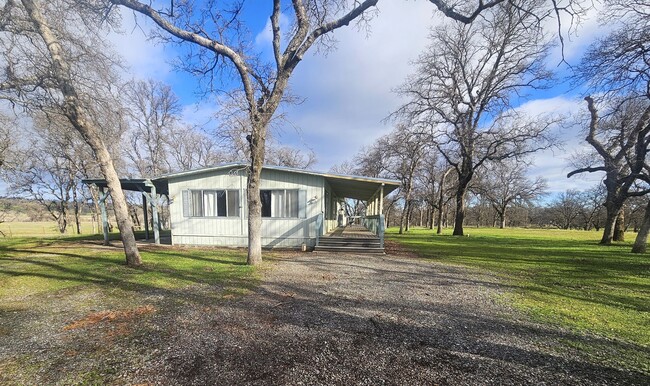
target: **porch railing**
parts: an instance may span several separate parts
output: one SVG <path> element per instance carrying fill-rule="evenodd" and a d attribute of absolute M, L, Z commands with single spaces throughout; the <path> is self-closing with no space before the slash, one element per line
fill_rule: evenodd
<path fill-rule="evenodd" d="M 379 237 L 381 245 L 381 248 L 384 248 L 384 239 L 385 227 L 384 214 L 368 216 L 362 218 L 362 223 L 366 228 Z"/>

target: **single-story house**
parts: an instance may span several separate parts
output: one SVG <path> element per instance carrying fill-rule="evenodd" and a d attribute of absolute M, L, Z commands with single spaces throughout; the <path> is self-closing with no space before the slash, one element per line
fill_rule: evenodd
<path fill-rule="evenodd" d="M 399 181 L 385 179 L 324 173 L 277 166 L 264 166 L 261 174 L 260 193 L 262 204 L 262 245 L 267 248 L 280 247 L 316 246 L 319 237 L 336 228 L 339 222 L 338 217 L 344 198 L 359 199 L 367 202 L 366 221 L 374 220 L 375 225 L 367 223 L 367 227 L 376 233 L 384 228 L 376 225 L 382 217 L 383 198 L 400 186 Z M 246 247 L 248 234 L 246 196 L 248 163 L 229 163 L 211 167 L 168 174 L 149 179 L 121 179 L 123 189 L 141 191 L 146 198 L 146 202 L 155 209 L 155 195 L 166 195 L 169 200 L 171 231 L 171 243 L 179 245 L 206 245 Z M 101 190 L 106 188 L 105 180 L 83 180 L 88 184 L 96 184 Z M 154 222 L 157 222 L 157 211 L 153 210 Z"/>

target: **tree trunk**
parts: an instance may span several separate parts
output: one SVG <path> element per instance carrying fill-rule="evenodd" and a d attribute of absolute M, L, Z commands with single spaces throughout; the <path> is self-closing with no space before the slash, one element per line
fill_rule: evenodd
<path fill-rule="evenodd" d="M 444 206 L 444 189 L 446 177 L 451 171 L 453 169 L 449 168 L 445 172 L 441 177 L 439 185 L 438 206 L 437 230 L 436 233 L 439 234 L 443 233 L 441 229 L 442 226 Z"/>
<path fill-rule="evenodd" d="M 60 203 L 59 210 L 59 216 L 57 220 L 58 229 L 61 234 L 65 234 L 67 227 L 67 213 L 66 206 L 65 202 L 61 201 Z"/>
<path fill-rule="evenodd" d="M 78 200 L 76 187 L 73 187 L 73 192 L 72 190 L 73 197 L 74 213 L 76 230 L 77 234 L 81 234 L 80 208 Z"/>
<path fill-rule="evenodd" d="M 399 234 L 403 234 L 404 233 L 404 229 L 405 217 L 407 212 L 407 208 L 408 204 L 407 205 L 406 201 L 400 217 L 400 223 Z"/>
<path fill-rule="evenodd" d="M 135 240 L 124 193 L 121 189 L 119 178 L 113 164 L 111 156 L 101 138 L 98 127 L 93 124 L 84 108 L 81 100 L 71 80 L 69 66 L 64 57 L 63 49 L 45 21 L 37 7 L 32 0 L 21 0 L 32 22 L 35 26 L 46 45 L 52 60 L 52 74 L 64 98 L 62 110 L 72 125 L 82 136 L 92 149 L 102 172 L 106 180 L 112 199 L 117 222 L 123 242 L 127 265 L 138 266 L 142 264 L 141 259 Z"/>
<path fill-rule="evenodd" d="M 463 181 L 463 179 L 459 178 L 459 184 L 456 193 L 456 214 L 454 222 L 454 226 L 453 235 L 459 236 L 463 236 L 464 232 L 463 228 L 465 215 L 465 198 L 468 184 L 470 180 Z"/>
<path fill-rule="evenodd" d="M 625 219 L 624 208 L 621 208 L 618 213 L 615 224 L 614 231 L 613 240 L 616 241 L 621 242 L 625 241 Z"/>
<path fill-rule="evenodd" d="M 412 203 L 409 203 L 407 213 L 406 220 L 406 224 L 405 231 L 408 232 L 410 231 L 410 225 L 413 212 L 413 210 Z"/>
<path fill-rule="evenodd" d="M 464 234 L 463 226 L 465 214 L 465 194 L 464 190 L 459 189 L 456 195 L 456 214 L 454 222 L 454 226 L 453 235 L 459 236 L 463 236 Z"/>
<path fill-rule="evenodd" d="M 607 245 L 611 245 L 614 238 L 614 232 L 616 220 L 619 212 L 621 210 L 622 204 L 618 205 L 620 204 L 613 202 L 611 203 L 606 203 L 606 217 L 604 226 L 603 235 L 601 239 L 600 244 Z"/>
<path fill-rule="evenodd" d="M 647 246 L 648 235 L 650 232 L 650 200 L 649 200 L 645 210 L 644 217 L 638 232 L 631 252 L 634 253 L 645 253 Z"/>
<path fill-rule="evenodd" d="M 506 211 L 505 207 L 502 211 L 498 212 L 499 220 L 499 228 L 502 229 L 506 228 Z"/>
<path fill-rule="evenodd" d="M 408 231 L 408 226 L 410 206 L 411 206 L 410 199 L 410 186 L 407 186 L 407 189 L 405 195 L 405 202 L 403 210 L 400 219 L 400 225 L 399 234 L 403 234 L 404 230 Z M 406 222 L 406 227 L 405 225 Z"/>
<path fill-rule="evenodd" d="M 262 220 L 261 216 L 262 208 L 260 193 L 260 183 L 261 173 L 264 161 L 265 150 L 266 122 L 263 123 L 258 121 L 250 136 L 248 137 L 251 154 L 251 166 L 248 172 L 247 194 L 248 208 L 248 249 L 247 264 L 252 265 L 257 265 L 262 263 L 262 243 L 261 239 L 262 235 L 261 230 Z"/>

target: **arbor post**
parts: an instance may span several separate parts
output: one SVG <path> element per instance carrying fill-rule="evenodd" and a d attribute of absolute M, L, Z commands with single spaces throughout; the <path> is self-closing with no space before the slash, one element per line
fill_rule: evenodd
<path fill-rule="evenodd" d="M 100 197 L 98 203 L 100 207 L 102 220 L 102 225 L 104 240 L 104 245 L 109 245 L 109 233 L 108 218 L 106 206 L 105 202 L 109 194 L 109 191 L 102 188 L 100 188 Z"/>
<path fill-rule="evenodd" d="M 154 236 L 154 240 L 155 244 L 160 244 L 160 226 L 158 209 L 157 196 L 155 185 L 151 185 L 151 195 L 149 198 L 152 209 L 153 228 Z"/>
<path fill-rule="evenodd" d="M 145 240 L 149 240 L 150 237 L 149 232 L 148 212 L 147 199 L 147 198 L 143 191 L 142 198 L 142 200 L 143 216 L 145 228 Z"/>

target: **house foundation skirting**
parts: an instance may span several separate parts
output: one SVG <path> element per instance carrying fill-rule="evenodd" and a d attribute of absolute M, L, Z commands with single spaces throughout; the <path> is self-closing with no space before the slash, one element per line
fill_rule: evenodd
<path fill-rule="evenodd" d="M 205 245 L 229 247 L 248 247 L 248 238 L 245 236 L 216 236 L 194 235 L 176 235 L 172 234 L 172 245 Z M 263 248 L 300 248 L 304 242 L 309 248 L 316 246 L 316 238 L 292 237 L 287 238 L 267 237 L 262 237 L 262 244 Z"/>

